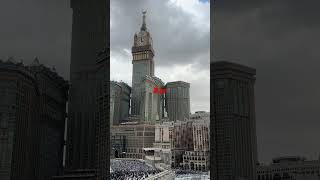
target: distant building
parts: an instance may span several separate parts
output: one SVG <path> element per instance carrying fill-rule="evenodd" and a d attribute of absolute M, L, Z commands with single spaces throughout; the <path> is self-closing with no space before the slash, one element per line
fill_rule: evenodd
<path fill-rule="evenodd" d="M 165 97 L 166 106 L 166 110 L 168 114 L 168 118 L 172 121 L 178 121 L 176 120 L 183 121 L 189 118 L 190 112 L 190 94 L 189 90 L 190 88 L 190 84 L 186 82 L 181 81 L 178 81 L 174 82 L 168 82 L 166 85 L 166 92 L 167 90 Z"/>
<path fill-rule="evenodd" d="M 213 114 L 213 120 L 211 123 L 211 151 L 214 156 L 212 160 L 213 164 L 212 175 L 213 179 L 237 179 L 256 180 L 257 147 L 256 134 L 255 105 L 254 88 L 256 70 L 245 66 L 222 61 L 220 62 L 216 62 L 211 64 L 211 111 Z"/>
<path fill-rule="evenodd" d="M 184 169 L 194 170 L 199 171 L 208 171 L 208 170 L 210 166 L 210 158 L 209 160 L 210 154 L 210 140 L 209 136 L 210 130 L 210 118 L 209 120 L 210 113 L 204 112 L 197 112 L 194 114 L 190 115 L 190 121 L 192 121 L 192 135 L 190 132 L 189 135 L 191 134 L 193 143 L 192 142 L 193 147 L 187 151 L 184 152 L 183 157 L 183 165 Z"/>
<path fill-rule="evenodd" d="M 120 82 L 121 88 L 121 93 L 120 98 L 121 96 L 120 107 L 120 115 L 119 119 L 122 121 L 124 119 L 129 117 L 130 106 L 131 92 L 131 87 L 127 84 L 123 82 Z"/>
<path fill-rule="evenodd" d="M 174 126 L 174 122 L 162 122 L 164 123 L 156 124 L 155 127 L 155 139 L 154 146 L 155 148 L 168 149 L 172 149 L 173 147 L 173 140 L 172 142 L 173 136 Z"/>
<path fill-rule="evenodd" d="M 4 62 L 0 61 L 0 180 L 7 180 L 30 179 L 47 179 L 51 176 L 60 174 L 63 170 L 62 164 L 63 160 L 64 132 L 66 116 L 66 103 L 68 96 L 68 82 L 58 75 L 54 69 L 50 69 L 40 64 L 38 59 L 35 59 L 31 65 L 26 66 L 21 63 L 17 63 L 12 57 L 8 61 Z"/>
<path fill-rule="evenodd" d="M 150 32 L 148 32 L 146 25 L 146 14 L 144 11 L 142 25 L 139 33 L 134 35 L 134 43 L 132 49 L 132 62 L 133 66 L 132 83 L 132 104 L 131 115 L 141 115 L 143 107 L 142 103 L 143 103 L 142 97 L 145 93 L 144 94 L 142 87 L 141 89 L 141 84 L 144 80 L 146 75 L 150 77 L 154 77 L 154 59 L 153 61 L 154 54 L 152 38 Z"/>
<path fill-rule="evenodd" d="M 153 147 L 153 145 L 155 137 L 155 127 L 154 125 L 146 124 L 140 124 L 132 122 L 133 123 L 123 123 L 117 126 L 112 126 L 111 129 L 111 138 L 112 146 L 111 144 L 112 152 L 112 158 L 129 158 L 142 159 L 143 157 L 143 148 L 149 148 Z"/>
<path fill-rule="evenodd" d="M 110 84 L 110 123 L 113 125 L 118 125 L 125 119 L 129 117 L 130 101 L 131 88 L 127 84 L 123 82 L 119 82 L 111 81 Z"/>
<path fill-rule="evenodd" d="M 257 168 L 257 179 L 260 180 L 319 180 L 320 178 L 320 161 L 318 160 L 306 160 L 305 158 L 297 156 L 288 156 L 286 157 L 281 157 L 275 158 L 273 159 L 271 164 L 265 165 L 259 165 Z"/>
<path fill-rule="evenodd" d="M 170 166 L 173 167 L 182 167 L 186 169 L 202 171 L 207 171 L 209 167 L 209 116 L 210 116 L 208 112 L 200 111 L 194 114 L 190 115 L 190 119 L 183 121 L 175 121 L 163 122 L 155 125 L 155 139 L 154 148 L 159 148 L 159 156 L 165 156 L 170 153 L 172 160 Z M 166 161 L 167 164 L 170 161 Z"/>

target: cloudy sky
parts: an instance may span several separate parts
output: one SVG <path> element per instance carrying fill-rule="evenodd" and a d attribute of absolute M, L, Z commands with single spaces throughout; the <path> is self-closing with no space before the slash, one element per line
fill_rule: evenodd
<path fill-rule="evenodd" d="M 314 159 L 318 158 L 320 151 L 319 131 L 320 123 L 319 111 L 320 91 L 319 79 L 320 75 L 320 24 L 319 20 L 320 14 L 320 1 L 316 0 L 301 1 L 297 0 L 260 0 L 256 1 L 248 0 L 225 0 L 223 1 L 215 1 L 212 22 L 212 38 L 211 42 L 212 50 L 212 61 L 221 60 L 227 60 L 256 68 L 257 72 L 256 91 L 256 110 L 258 145 L 259 159 L 264 162 L 270 162 L 272 157 L 284 155 L 300 155 Z"/>
<path fill-rule="evenodd" d="M 190 91 L 191 101 L 191 111 L 204 110 L 209 111 L 210 107 L 210 81 L 209 76 L 210 72 L 209 68 L 210 56 L 210 5 L 208 1 L 202 0 L 140 0 L 129 1 L 127 0 L 111 0 L 111 10 L 110 14 L 111 22 L 111 29 L 110 33 L 111 41 L 111 79 L 119 81 L 121 80 L 131 85 L 132 77 L 132 61 L 131 48 L 133 44 L 133 39 L 134 33 L 139 32 L 142 22 L 142 9 L 147 9 L 147 16 L 146 21 L 147 27 L 152 36 L 155 53 L 155 75 L 160 78 L 165 82 L 181 80 L 191 83 Z"/>
<path fill-rule="evenodd" d="M 0 59 L 5 60 L 12 56 L 18 61 L 22 60 L 26 64 L 31 63 L 35 57 L 39 58 L 40 62 L 49 67 L 55 66 L 59 74 L 68 79 L 69 74 L 71 31 L 71 18 L 72 12 L 69 1 L 61 0 L 27 0 L 0 0 Z"/>

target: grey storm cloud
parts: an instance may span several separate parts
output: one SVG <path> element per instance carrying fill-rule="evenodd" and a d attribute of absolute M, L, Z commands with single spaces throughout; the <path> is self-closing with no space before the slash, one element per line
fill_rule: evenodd
<path fill-rule="evenodd" d="M 284 155 L 299 155 L 317 159 L 320 152 L 320 143 L 318 139 L 320 133 L 319 128 L 320 124 L 319 117 L 320 86 L 318 82 L 320 75 L 320 54 L 318 49 L 320 40 L 320 24 L 318 20 L 320 13 L 318 9 L 320 1 L 312 0 L 307 1 L 287 0 L 261 0 L 257 1 L 249 0 L 240 1 L 235 0 L 215 1 L 211 22 L 211 34 L 211 61 L 227 60 L 257 68 L 256 95 L 256 111 L 258 146 L 259 161 L 270 162 L 273 157 Z"/>
<path fill-rule="evenodd" d="M 192 20 L 192 15 L 185 12 L 181 8 L 167 5 L 168 0 L 154 1 L 139 0 L 135 1 L 111 0 L 111 15 L 113 30 L 111 32 L 111 50 L 121 52 L 125 48 L 130 50 L 133 44 L 133 37 L 134 33 L 139 31 L 142 21 L 142 15 L 141 13 L 142 9 L 147 9 L 147 26 L 152 35 L 156 54 L 155 58 L 157 66 L 172 66 L 173 64 L 180 65 L 192 63 L 196 62 L 207 67 L 209 60 L 210 36 L 209 32 L 205 33 L 201 32 L 200 28 L 195 26 Z"/>
<path fill-rule="evenodd" d="M 24 64 L 29 64 L 33 61 L 35 57 L 38 57 L 41 63 L 49 67 L 55 66 L 58 73 L 65 78 L 69 77 L 70 52 L 71 32 L 71 19 L 72 11 L 69 1 L 61 1 L 25 0 L 1 0 L 0 5 L 0 21 L 1 25 L 0 32 L 0 59 L 5 60 L 12 56 L 18 61 L 23 60 Z"/>

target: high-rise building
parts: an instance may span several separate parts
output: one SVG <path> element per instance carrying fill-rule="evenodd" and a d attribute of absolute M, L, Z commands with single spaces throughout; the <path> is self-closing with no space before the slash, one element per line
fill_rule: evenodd
<path fill-rule="evenodd" d="M 96 62 L 97 66 L 96 76 L 97 80 L 96 82 L 97 98 L 96 115 L 95 113 L 96 121 L 96 169 L 98 180 L 104 180 L 111 176 L 109 171 L 110 163 L 109 159 L 110 155 L 110 140 L 109 136 L 110 132 L 110 109 L 109 102 L 110 96 L 109 98 L 110 81 L 109 83 L 110 75 L 110 65 L 109 61 L 110 57 L 109 53 L 110 51 L 109 47 L 105 47 L 99 54 Z"/>
<path fill-rule="evenodd" d="M 176 81 L 174 82 L 168 82 L 166 85 L 166 93 L 165 97 L 166 108 L 170 121 L 178 121 L 176 120 L 183 121 L 189 118 L 190 112 L 190 91 L 189 93 L 190 84 L 186 82 L 180 81 Z"/>
<path fill-rule="evenodd" d="M 245 66 L 223 61 L 219 62 L 211 63 L 211 95 L 213 104 L 211 106 L 211 112 L 213 112 L 213 120 L 211 123 L 211 130 L 213 138 L 211 138 L 211 146 L 214 154 L 213 163 L 213 178 L 217 180 L 233 180 L 237 179 L 256 180 L 256 174 L 257 152 L 256 133 L 255 108 L 254 87 L 256 70 Z"/>
<path fill-rule="evenodd" d="M 54 175 L 59 175 L 62 171 L 65 120 L 66 118 L 66 103 L 68 95 L 68 82 L 58 75 L 54 69 L 50 69 L 40 64 L 37 58 L 30 66 L 25 66 L 21 63 L 17 63 L 12 58 L 5 62 L 0 62 L 0 180 L 7 180 L 34 179 L 35 180 L 46 179 Z"/>
<path fill-rule="evenodd" d="M 154 61 L 153 59 L 154 55 L 153 44 L 151 35 L 148 31 L 146 25 L 146 11 L 143 11 L 143 16 L 142 25 L 139 33 L 134 35 L 134 43 L 132 49 L 132 62 L 133 66 L 132 83 L 132 91 L 131 110 L 131 114 L 140 118 L 139 123 L 149 123 L 153 124 L 157 121 L 161 120 L 164 115 L 164 95 L 160 93 L 160 90 L 164 88 L 164 84 L 160 78 L 155 77 L 154 72 Z"/>
<path fill-rule="evenodd" d="M 153 61 L 154 54 L 152 38 L 150 32 L 148 32 L 146 25 L 146 10 L 143 13 L 143 19 L 141 28 L 139 33 L 134 35 L 134 43 L 132 49 L 132 58 L 133 56 L 132 62 L 133 66 L 132 83 L 132 104 L 131 115 L 141 115 L 142 110 L 143 108 L 142 104 L 143 102 L 142 98 L 143 94 L 143 90 L 141 86 L 142 81 L 144 80 L 146 75 L 153 77 L 154 75 L 154 59 Z"/>
<path fill-rule="evenodd" d="M 63 160 L 64 136 L 65 128 L 65 123 L 67 115 L 66 112 L 66 104 L 68 97 L 68 93 L 69 85 L 67 81 L 66 81 L 56 73 L 55 68 L 50 69 L 38 63 L 38 59 L 36 59 L 29 67 L 30 70 L 36 74 L 36 79 L 40 96 L 39 97 L 39 111 L 37 112 L 40 117 L 40 121 L 38 126 L 39 130 L 39 135 L 38 133 L 39 141 L 39 155 L 39 162 L 38 175 L 39 179 L 48 179 L 50 176 L 60 174 L 63 172 L 63 168 L 62 164 Z"/>
<path fill-rule="evenodd" d="M 130 86 L 123 82 L 119 82 L 111 81 L 110 84 L 110 123 L 113 125 L 118 125 L 125 119 L 129 117 L 130 102 L 131 88 Z"/>
<path fill-rule="evenodd" d="M 67 142 L 66 165 L 66 170 L 87 169 L 94 169 L 96 161 L 96 123 L 94 115 L 96 111 L 96 103 L 97 97 L 96 92 L 96 60 L 99 52 L 107 45 L 109 20 L 108 16 L 109 2 L 108 0 L 71 0 L 71 6 L 73 10 L 72 23 L 71 63 L 70 66 L 70 80 L 69 113 L 67 127 Z"/>

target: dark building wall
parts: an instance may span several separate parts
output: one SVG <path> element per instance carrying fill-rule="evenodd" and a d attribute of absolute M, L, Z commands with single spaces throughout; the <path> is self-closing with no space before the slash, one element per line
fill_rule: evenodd
<path fill-rule="evenodd" d="M 109 57 L 110 59 L 109 52 L 110 52 L 109 48 L 105 48 L 100 54 L 98 58 L 96 76 L 97 74 L 97 91 L 96 118 L 96 152 L 97 150 L 96 157 L 96 162 L 97 176 L 99 180 L 107 179 L 110 175 L 110 164 L 109 160 L 110 154 L 110 140 L 109 136 L 110 132 L 110 101 L 109 103 L 110 97 L 110 85 L 109 81 L 110 77 L 109 66 L 110 68 Z"/>
<path fill-rule="evenodd" d="M 225 62 L 218 62 L 211 64 L 211 94 L 213 102 L 212 111 L 214 115 L 211 125 L 213 136 L 211 144 L 214 153 L 213 162 L 214 167 L 213 172 L 214 179 L 230 179 L 242 178 L 250 180 L 254 180 L 256 176 L 257 150 L 256 139 L 255 110 L 254 90 L 255 76 L 255 70 L 251 68 L 236 64 Z"/>
<path fill-rule="evenodd" d="M 66 115 L 66 102 L 68 98 L 68 82 L 64 80 L 60 77 L 54 72 L 47 68 L 41 65 L 33 65 L 29 68 L 35 73 L 35 78 L 38 86 L 39 94 L 39 108 L 38 112 L 39 117 L 39 121 L 37 125 L 39 130 L 37 133 L 39 140 L 39 166 L 37 171 L 39 179 L 49 179 L 50 176 L 61 174 L 63 170 L 63 154 L 64 138 L 64 134 Z"/>
<path fill-rule="evenodd" d="M 68 84 L 54 72 L 39 64 L 35 67 L 27 67 L 20 63 L 4 62 L 0 62 L 0 145 L 0 180 L 13 180 L 30 179 L 39 180 L 46 179 L 53 175 L 58 175 L 62 168 L 62 160 L 63 138 Z M 47 77 L 50 73 L 50 78 Z"/>
<path fill-rule="evenodd" d="M 70 77 L 70 82 L 69 111 L 67 137 L 66 169 L 86 169 L 95 168 L 96 158 L 96 120 L 94 116 L 96 109 L 96 63 L 98 52 L 100 52 L 107 43 L 109 29 L 107 25 L 109 20 L 107 11 L 109 8 L 109 0 L 71 0 L 71 8 L 73 9 L 71 54 Z"/>

